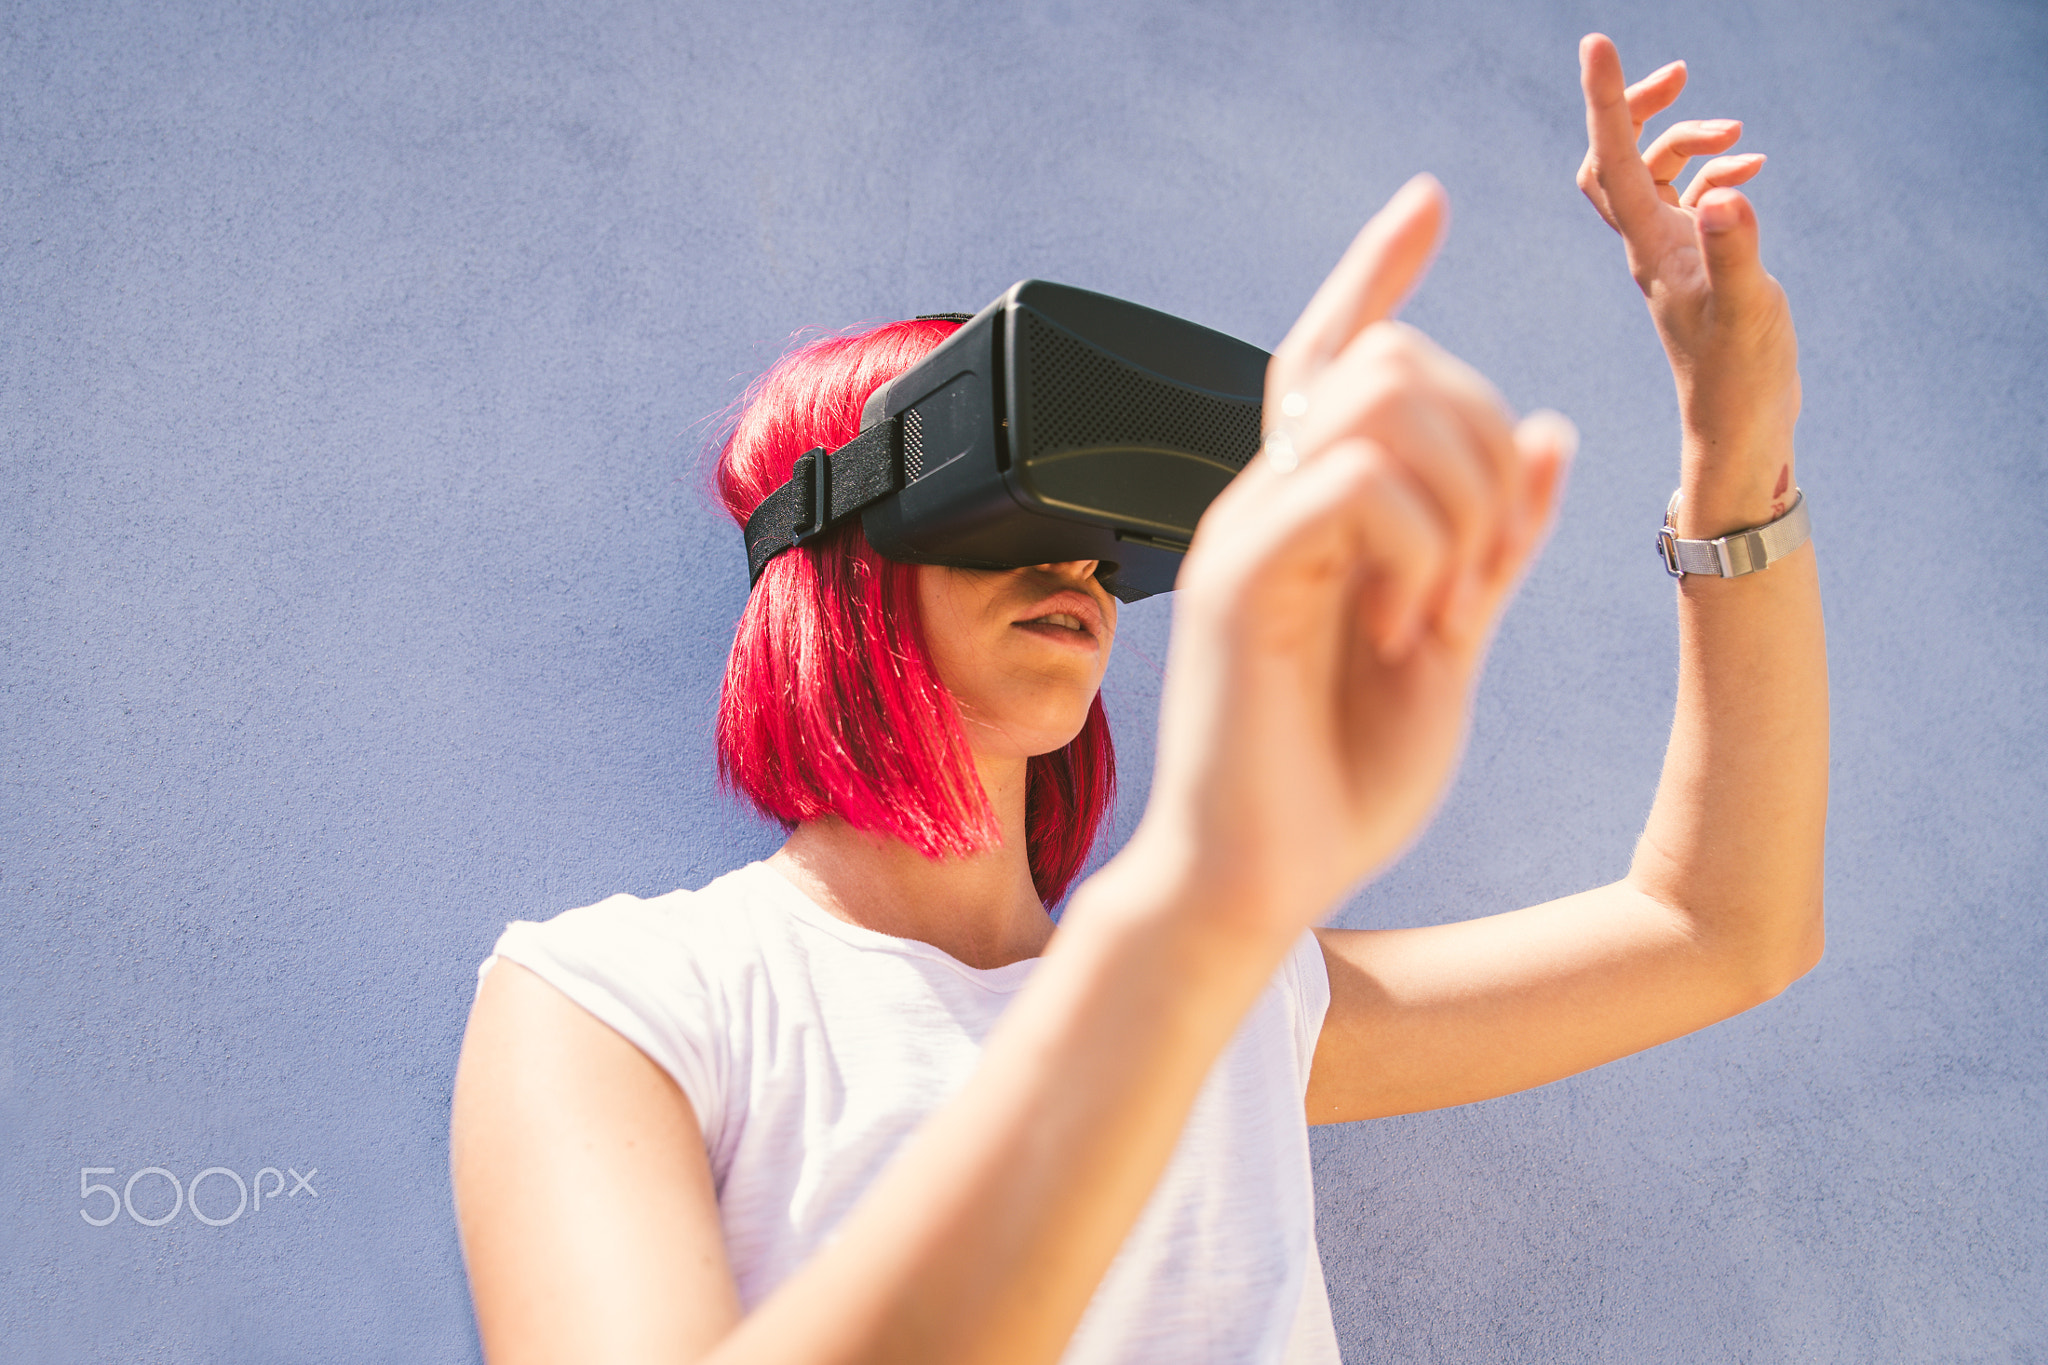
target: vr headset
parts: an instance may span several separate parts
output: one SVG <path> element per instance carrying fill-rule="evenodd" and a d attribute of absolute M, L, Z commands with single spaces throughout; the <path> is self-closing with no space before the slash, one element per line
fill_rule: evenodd
<path fill-rule="evenodd" d="M 751 585 L 774 556 L 858 517 L 869 544 L 889 559 L 983 569 L 1095 559 L 1103 586 L 1126 603 L 1170 590 L 1198 519 L 1260 446 L 1266 351 L 1193 323 L 1112 297 L 1028 279 L 970 318 L 927 357 L 873 394 L 864 406 L 859 437 L 835 450 L 815 449 L 798 458 L 791 479 L 762 501 L 745 525 Z"/>

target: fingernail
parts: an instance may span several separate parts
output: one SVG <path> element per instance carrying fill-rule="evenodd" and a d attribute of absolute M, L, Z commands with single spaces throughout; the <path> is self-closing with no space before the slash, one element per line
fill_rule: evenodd
<path fill-rule="evenodd" d="M 1736 120 L 1721 119 L 1706 121 L 1706 130 L 1715 134 L 1724 133 L 1739 128 L 1741 123 Z"/>
<path fill-rule="evenodd" d="M 1700 206 L 1700 222 L 1704 230 L 1711 233 L 1725 232 L 1736 227 L 1740 219 L 1733 200 L 1725 197 L 1702 202 Z"/>
<path fill-rule="evenodd" d="M 1543 409 L 1532 413 L 1525 419 L 1526 423 L 1539 427 L 1548 434 L 1567 461 L 1575 457 L 1580 444 L 1580 433 L 1570 419 L 1555 410 Z"/>

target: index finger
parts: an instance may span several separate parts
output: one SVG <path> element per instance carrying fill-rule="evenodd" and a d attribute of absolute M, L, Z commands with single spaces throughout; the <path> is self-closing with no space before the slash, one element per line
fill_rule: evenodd
<path fill-rule="evenodd" d="M 1589 146 L 1593 172 L 1605 194 L 1615 222 L 1625 232 L 1662 208 L 1652 177 L 1637 147 L 1637 130 L 1629 105 L 1620 59 L 1612 41 L 1597 32 L 1582 39 L 1580 50 L 1582 87 L 1585 95 Z"/>
<path fill-rule="evenodd" d="M 1300 381 L 1335 356 L 1365 328 L 1392 315 L 1425 272 L 1440 239 L 1448 205 L 1441 185 L 1427 173 L 1414 176 L 1367 222 L 1318 290 L 1275 353 L 1273 371 L 1284 387 Z"/>

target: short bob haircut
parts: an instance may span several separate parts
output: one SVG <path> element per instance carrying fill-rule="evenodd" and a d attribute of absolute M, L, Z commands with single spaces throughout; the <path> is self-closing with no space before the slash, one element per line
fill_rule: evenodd
<path fill-rule="evenodd" d="M 892 836 L 932 859 L 982 850 L 999 844 L 1001 831 L 976 773 L 955 701 L 937 676 L 924 640 L 914 566 L 886 560 L 869 546 L 857 521 L 772 559 L 751 591 L 729 658 L 718 711 L 717 752 L 723 782 L 785 828 L 833 814 L 857 829 Z M 933 350 L 958 324 L 940 319 L 890 323 L 858 335 L 820 339 L 793 349 L 750 387 L 717 457 L 717 489 L 728 512 L 741 526 L 762 500 L 790 477 L 796 458 L 814 447 L 836 448 L 858 435 L 861 410 L 870 393 Z M 1113 795 L 1115 758 L 1099 694 L 1079 734 L 1062 749 L 1029 759 L 1026 802 L 1028 861 L 1036 890 L 1046 906 L 1056 905 L 1078 874 Z"/>

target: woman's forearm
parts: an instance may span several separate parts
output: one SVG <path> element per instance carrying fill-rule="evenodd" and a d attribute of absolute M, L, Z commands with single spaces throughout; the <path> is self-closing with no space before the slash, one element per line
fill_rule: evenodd
<path fill-rule="evenodd" d="M 1206 927 L 1134 849 L 1079 890 L 1047 955 L 989 1039 L 981 1064 L 966 1086 L 920 1130 L 863 1199 L 831 1244 L 752 1313 L 708 1359 L 718 1362 L 1054 1362 L 1166 1164 L 1207 1072 L 1290 945 Z"/>
<path fill-rule="evenodd" d="M 1628 878 L 1636 887 L 1687 916 L 1704 946 L 1726 954 L 1760 994 L 1771 994 L 1814 965 L 1822 944 L 1822 870 L 1828 770 L 1828 696 L 1825 647 L 1814 547 L 1810 543 L 1762 571 L 1728 579 L 1688 574 L 1679 585 L 1680 675 L 1675 720 L 1658 793 Z M 1771 520 L 1792 494 L 1790 439 L 1741 461 L 1742 484 L 1716 486 L 1712 470 L 1735 467 L 1727 451 L 1711 462 L 1691 457 L 1678 534 L 1687 538 L 1711 537 Z"/>
<path fill-rule="evenodd" d="M 1656 801 L 1627 881 L 1674 911 L 1698 945 L 1763 994 L 1773 992 L 1812 964 L 1819 953 L 1822 851 L 1827 781 L 1827 695 L 1824 644 L 1813 549 L 1809 545 L 1760 572 L 1729 579 L 1687 575 L 1680 583 L 1681 674 L 1676 718 Z M 1796 333 L 1785 291 L 1762 265 L 1757 212 L 1740 189 L 1764 168 L 1761 155 L 1728 155 L 1742 133 L 1739 120 L 1679 120 L 1641 149 L 1644 125 L 1673 105 L 1687 81 L 1687 67 L 1676 61 L 1629 86 L 1612 41 L 1589 33 L 1579 48 L 1590 141 L 1578 184 L 1622 239 L 1671 364 L 1685 429 L 1677 535 L 1700 540 L 1767 523 L 1789 508 L 1794 488 L 1793 433 L 1801 404 Z M 1681 192 L 1675 182 L 1694 156 L 1709 158 Z"/>

